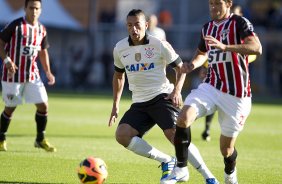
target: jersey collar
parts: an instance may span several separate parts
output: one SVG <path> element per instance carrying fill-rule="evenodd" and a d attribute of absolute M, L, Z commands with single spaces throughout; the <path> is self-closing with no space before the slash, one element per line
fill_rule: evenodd
<path fill-rule="evenodd" d="M 144 42 L 143 45 L 149 44 L 148 34 L 145 34 Z M 129 47 L 130 46 L 134 46 L 134 45 L 130 36 L 128 36 Z"/>

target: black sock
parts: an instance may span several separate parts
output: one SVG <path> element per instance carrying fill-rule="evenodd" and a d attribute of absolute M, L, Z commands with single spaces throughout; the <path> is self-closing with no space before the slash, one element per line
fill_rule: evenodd
<path fill-rule="evenodd" d="M 177 166 L 179 167 L 183 167 L 187 166 L 188 154 L 188 148 L 190 144 L 191 140 L 191 134 L 190 127 L 186 128 L 183 128 L 176 126 L 176 131 L 174 141 L 175 148 L 177 160 Z"/>
<path fill-rule="evenodd" d="M 10 124 L 11 120 L 11 117 L 9 116 L 3 111 L 1 115 L 0 124 L 0 141 L 6 140 L 6 133 Z"/>
<path fill-rule="evenodd" d="M 205 121 L 206 121 L 206 125 L 205 129 L 208 133 L 210 129 L 210 125 L 212 121 L 212 119 L 214 115 L 214 112 L 213 114 L 206 116 Z"/>
<path fill-rule="evenodd" d="M 234 149 L 234 150 L 231 156 L 227 157 L 224 158 L 225 170 L 224 168 L 225 173 L 229 175 L 233 173 L 235 169 L 236 164 L 237 152 L 235 148 Z"/>
<path fill-rule="evenodd" d="M 47 113 L 38 112 L 37 110 L 35 117 L 36 124 L 37 128 L 37 134 L 36 141 L 41 142 L 44 138 L 45 131 L 47 123 Z"/>

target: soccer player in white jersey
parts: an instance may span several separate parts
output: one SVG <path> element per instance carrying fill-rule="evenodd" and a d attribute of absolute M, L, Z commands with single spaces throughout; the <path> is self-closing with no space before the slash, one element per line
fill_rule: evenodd
<path fill-rule="evenodd" d="M 200 66 L 208 59 L 208 70 L 203 83 L 189 94 L 185 100 L 184 105 L 178 117 L 174 142 L 177 159 L 177 165 L 167 178 L 166 184 L 172 184 L 187 174 L 187 155 L 183 154 L 189 147 L 191 140 L 191 136 L 189 128 L 195 119 L 212 113 L 217 110 L 218 112 L 218 120 L 221 128 L 220 143 L 220 147 L 221 153 L 224 159 L 224 178 L 226 184 L 238 184 L 236 165 L 237 151 L 235 147 L 236 138 L 243 128 L 246 120 L 251 110 L 251 92 L 248 65 L 248 55 L 253 54 L 259 55 L 262 54 L 262 47 L 260 42 L 254 31 L 252 24 L 246 18 L 230 13 L 230 9 L 233 2 L 232 0 L 209 0 L 209 9 L 212 20 L 204 25 L 201 32 L 201 38 L 196 53 L 191 62 L 183 65 L 182 71 L 188 73 Z"/>
<path fill-rule="evenodd" d="M 25 0 L 25 16 L 17 19 L 8 24 L 0 33 L 0 56 L 3 62 L 2 79 L 2 96 L 5 103 L 5 108 L 1 115 L 0 124 L 0 151 L 7 151 L 6 135 L 13 113 L 18 105 L 22 104 L 24 99 L 26 103 L 31 103 L 35 104 L 36 108 L 35 118 L 37 130 L 37 134 L 34 146 L 38 148 L 41 148 L 49 152 L 53 152 L 57 150 L 45 139 L 45 131 L 47 123 L 48 107 L 48 99 L 46 90 L 40 78 L 36 60 L 38 55 L 48 81 L 49 86 L 55 84 L 55 78 L 50 69 L 49 58 L 47 49 L 49 46 L 47 38 L 47 33 L 45 27 L 37 21 L 41 13 L 41 0 Z"/>
<path fill-rule="evenodd" d="M 141 156 L 159 161 L 162 167 L 162 172 L 161 183 L 175 166 L 175 158 L 162 152 L 151 145 L 142 138 L 144 134 L 152 128 L 156 124 L 162 129 L 164 134 L 169 141 L 173 142 L 175 131 L 175 124 L 176 118 L 179 112 L 182 101 L 181 91 L 186 75 L 180 72 L 182 61 L 168 42 L 160 40 L 152 36 L 146 34 L 146 30 L 148 26 L 144 12 L 142 10 L 134 9 L 128 13 L 126 24 L 129 36 L 123 39 L 117 43 L 113 51 L 115 70 L 113 78 L 113 105 L 111 114 L 108 125 L 111 126 L 117 120 L 119 109 L 119 105 L 125 81 L 125 72 L 128 78 L 129 88 L 132 92 L 132 99 L 133 103 L 128 111 L 122 117 L 116 131 L 116 139 L 118 143 L 122 145 L 127 149 Z M 214 177 L 205 164 L 197 148 L 192 144 L 185 154 L 189 154 L 189 160 L 194 167 L 200 172 L 207 181 L 215 181 Z M 176 81 L 174 85 L 170 83 L 166 76 L 166 68 L 168 64 L 176 70 Z M 189 176 L 188 174 L 181 180 L 187 181 Z"/>

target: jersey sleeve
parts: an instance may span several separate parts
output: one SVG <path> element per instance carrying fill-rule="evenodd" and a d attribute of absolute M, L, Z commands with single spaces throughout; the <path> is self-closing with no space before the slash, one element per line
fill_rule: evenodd
<path fill-rule="evenodd" d="M 122 63 L 119 56 L 117 48 L 115 47 L 113 51 L 114 62 L 115 70 L 120 72 L 124 71 L 124 67 L 125 68 Z"/>
<path fill-rule="evenodd" d="M 249 36 L 255 35 L 254 34 L 254 28 L 252 24 L 247 18 L 243 17 L 238 17 L 237 19 L 238 27 L 238 31 L 240 35 L 241 39 L 243 39 Z"/>
<path fill-rule="evenodd" d="M 49 44 L 47 34 L 46 35 L 43 39 L 41 45 L 41 49 L 45 49 L 49 48 L 50 45 Z"/>
<path fill-rule="evenodd" d="M 162 51 L 161 53 L 163 57 L 167 63 L 168 64 L 169 64 L 175 61 L 179 58 L 179 56 L 172 47 L 171 44 L 166 41 L 161 41 Z"/>
<path fill-rule="evenodd" d="M 198 49 L 202 52 L 207 52 L 206 44 L 204 38 L 203 39 L 203 35 L 202 31 L 203 33 L 203 29 L 201 32 L 200 39 L 198 46 Z"/>
<path fill-rule="evenodd" d="M 0 35 L 0 39 L 4 41 L 5 43 L 9 42 L 12 36 L 14 31 L 15 31 L 16 23 L 16 21 L 14 21 L 8 24 L 1 30 Z"/>

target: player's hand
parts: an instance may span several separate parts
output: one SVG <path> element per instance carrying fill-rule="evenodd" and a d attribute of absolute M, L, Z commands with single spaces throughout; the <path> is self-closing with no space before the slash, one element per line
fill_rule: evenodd
<path fill-rule="evenodd" d="M 172 102 L 174 106 L 179 108 L 183 105 L 182 96 L 180 92 L 173 91 L 172 93 L 168 95 L 165 99 L 170 99 Z"/>
<path fill-rule="evenodd" d="M 54 75 L 50 72 L 46 72 L 46 76 L 48 80 L 48 85 L 54 85 L 55 83 L 55 79 Z"/>
<path fill-rule="evenodd" d="M 215 38 L 209 35 L 207 36 L 204 37 L 204 38 L 208 45 L 212 47 L 214 47 L 223 51 L 227 50 L 226 49 L 226 45 L 222 43 Z"/>
<path fill-rule="evenodd" d="M 8 79 L 12 78 L 16 72 L 16 71 L 18 68 L 15 64 L 14 62 L 10 61 L 11 62 L 7 62 L 5 65 L 7 69 L 8 77 Z"/>
<path fill-rule="evenodd" d="M 111 127 L 115 122 L 118 117 L 119 108 L 114 106 L 113 106 L 110 118 L 108 124 L 109 127 Z"/>
<path fill-rule="evenodd" d="M 181 68 L 181 72 L 184 73 L 191 73 L 189 72 L 193 71 L 194 67 L 195 66 L 191 63 L 184 62 Z"/>

